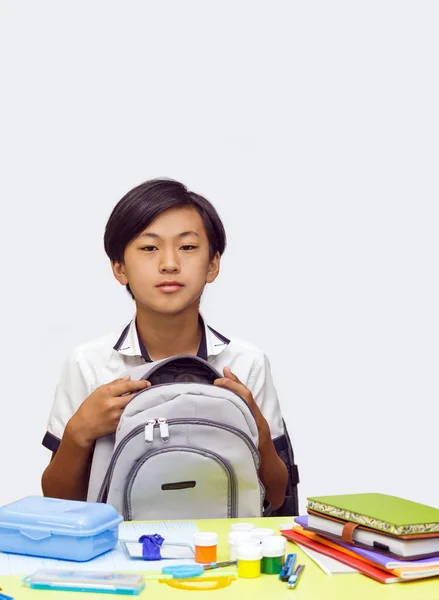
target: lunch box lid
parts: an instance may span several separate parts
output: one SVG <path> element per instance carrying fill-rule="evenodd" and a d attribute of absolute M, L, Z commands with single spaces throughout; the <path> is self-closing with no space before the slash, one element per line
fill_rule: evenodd
<path fill-rule="evenodd" d="M 35 540 L 44 539 L 53 535 L 63 535 L 79 537 L 94 536 L 117 526 L 124 520 L 113 506 L 109 504 L 90 502 L 59 499 L 37 496 L 28 496 L 15 502 L 6 505 L 0 508 L 0 528 L 17 530 L 25 536 Z"/>

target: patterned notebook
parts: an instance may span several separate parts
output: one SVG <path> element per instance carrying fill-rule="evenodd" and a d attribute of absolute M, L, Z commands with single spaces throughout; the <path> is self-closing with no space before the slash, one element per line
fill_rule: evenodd
<path fill-rule="evenodd" d="M 434 533 L 439 533 L 439 509 L 394 496 L 376 493 L 363 493 L 359 494 L 308 497 L 307 509 L 326 515 L 349 521 L 387 533 L 394 535 L 404 535 Z"/>

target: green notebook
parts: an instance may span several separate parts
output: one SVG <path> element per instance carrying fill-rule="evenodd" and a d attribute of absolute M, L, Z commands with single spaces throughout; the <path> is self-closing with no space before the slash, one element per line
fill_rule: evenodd
<path fill-rule="evenodd" d="M 361 494 L 340 495 L 309 497 L 307 507 L 308 509 L 340 519 L 352 522 L 395 535 L 402 535 L 439 533 L 439 509 L 394 496 L 376 493 L 359 493 Z"/>

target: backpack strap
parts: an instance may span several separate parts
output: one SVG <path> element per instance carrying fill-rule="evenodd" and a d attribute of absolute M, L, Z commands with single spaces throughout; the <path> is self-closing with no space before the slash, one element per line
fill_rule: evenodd
<path fill-rule="evenodd" d="M 264 503 L 263 507 L 263 511 L 262 515 L 263 517 L 267 517 L 276 516 L 275 511 L 271 503 L 267 500 L 265 500 Z"/>
<path fill-rule="evenodd" d="M 284 503 L 274 512 L 274 516 L 295 516 L 299 514 L 298 497 L 298 491 L 297 487 L 299 483 L 299 474 L 297 465 L 294 462 L 294 454 L 290 438 L 286 426 L 285 421 L 283 421 L 285 434 L 273 440 L 275 448 L 278 454 L 283 461 L 287 468 L 288 474 L 288 479 Z"/>

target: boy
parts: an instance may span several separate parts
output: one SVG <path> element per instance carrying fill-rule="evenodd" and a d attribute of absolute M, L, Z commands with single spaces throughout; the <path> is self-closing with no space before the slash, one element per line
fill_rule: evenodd
<path fill-rule="evenodd" d="M 259 434 L 259 450 L 261 455 L 260 478 L 265 487 L 267 499 L 275 509 L 283 504 L 287 482 L 287 469 L 277 453 L 272 440 L 283 434 L 283 423 L 267 359 L 260 349 L 235 339 L 229 340 L 206 325 L 199 313 L 200 298 L 206 283 L 212 283 L 219 273 L 220 259 L 226 247 L 225 231 L 216 210 L 205 198 L 187 190 L 181 183 L 170 180 L 154 180 L 143 183 L 127 193 L 114 208 L 106 226 L 104 244 L 115 278 L 126 287 L 136 304 L 136 315 L 126 328 L 79 347 L 72 353 L 65 366 L 56 394 L 43 444 L 53 452 L 52 459 L 42 475 L 43 492 L 45 496 L 86 500 L 94 442 L 99 438 L 115 431 L 124 408 L 137 392 L 151 385 L 146 381 L 131 381 L 129 377 L 121 377 L 127 370 L 144 362 L 181 354 L 191 354 L 201 356 L 225 375 L 214 383 L 236 392 L 249 404 L 255 416 Z"/>

